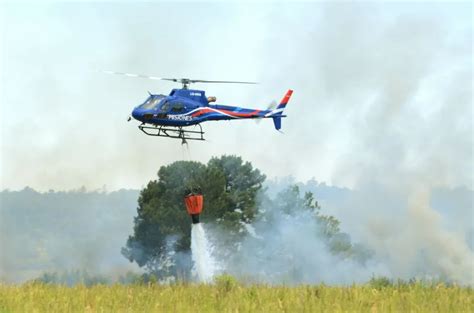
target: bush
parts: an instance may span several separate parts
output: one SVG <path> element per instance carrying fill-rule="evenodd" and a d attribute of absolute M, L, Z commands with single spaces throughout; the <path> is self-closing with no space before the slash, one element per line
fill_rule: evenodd
<path fill-rule="evenodd" d="M 216 286 L 219 292 L 224 294 L 229 292 L 235 289 L 239 284 L 237 280 L 232 276 L 227 274 L 222 274 L 224 275 L 217 276 L 214 280 Z"/>
<path fill-rule="evenodd" d="M 385 277 L 381 276 L 383 277 L 372 277 L 368 283 L 370 287 L 374 288 L 379 290 L 384 288 L 391 287 L 393 284 L 391 280 L 389 278 Z"/>

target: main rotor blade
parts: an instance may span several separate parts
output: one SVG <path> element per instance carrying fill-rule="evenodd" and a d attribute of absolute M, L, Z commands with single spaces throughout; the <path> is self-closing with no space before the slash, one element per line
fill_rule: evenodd
<path fill-rule="evenodd" d="M 228 83 L 245 84 L 258 84 L 257 82 L 253 82 L 235 81 L 227 81 L 209 80 L 204 80 L 190 79 L 189 81 L 193 83 L 199 82 L 202 83 Z"/>
<path fill-rule="evenodd" d="M 121 75 L 125 76 L 132 77 L 144 78 L 154 80 L 169 80 L 174 81 L 173 79 L 157 77 L 155 76 L 151 76 L 139 74 L 127 73 L 123 72 L 107 71 L 102 70 L 101 72 L 109 74 Z"/>
<path fill-rule="evenodd" d="M 259 84 L 255 82 L 232 81 L 209 80 L 192 79 L 184 78 L 165 78 L 145 75 L 139 74 L 120 72 L 100 70 L 102 71 L 99 71 L 108 74 L 122 75 L 123 76 L 143 78 L 147 79 L 156 80 L 162 80 L 176 82 L 181 83 L 186 85 L 192 83 L 226 83 L 247 84 Z"/>

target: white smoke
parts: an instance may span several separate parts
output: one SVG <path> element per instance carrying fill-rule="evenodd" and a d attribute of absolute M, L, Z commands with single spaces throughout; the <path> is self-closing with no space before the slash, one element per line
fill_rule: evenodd
<path fill-rule="evenodd" d="M 367 186 L 359 190 L 355 191 L 343 203 L 328 203 L 328 207 L 333 209 L 335 214 L 342 222 L 342 227 L 375 252 L 374 259 L 385 266 L 389 271 L 389 277 L 396 279 L 409 279 L 415 277 L 441 279 L 468 285 L 474 285 L 474 251 L 469 248 L 469 234 L 472 230 L 472 211 L 468 210 L 464 218 L 471 222 L 460 221 L 454 213 L 454 218 L 447 214 L 443 215 L 432 207 L 432 193 L 430 189 L 413 187 L 407 190 L 396 192 L 392 189 Z M 454 230 L 446 228 L 443 224 L 457 224 L 458 228 Z M 462 212 L 465 208 L 454 207 L 453 212 Z"/>
<path fill-rule="evenodd" d="M 431 204 L 433 196 L 427 189 L 396 193 L 392 190 L 373 185 L 369 188 L 362 190 L 349 190 L 325 186 L 319 189 L 311 186 L 317 197 L 320 192 L 330 196 L 322 201 L 322 214 L 333 214 L 340 222 L 343 233 L 337 234 L 351 244 L 354 251 L 365 253 L 369 258 L 363 261 L 354 254 L 340 254 L 330 251 L 327 240 L 321 233 L 321 227 L 313 213 L 295 203 L 292 213 L 283 212 L 278 208 L 264 204 L 257 219 L 253 223 L 244 225 L 237 237 L 227 229 L 222 229 L 216 226 L 210 230 L 210 239 L 216 247 L 215 255 L 223 271 L 246 281 L 280 284 L 309 284 L 313 283 L 346 284 L 367 282 L 373 277 L 387 277 L 395 281 L 401 279 L 441 280 L 466 285 L 474 285 L 473 269 L 474 259 L 474 251 L 470 249 L 466 237 L 472 229 L 459 226 L 457 231 L 453 231 L 443 226 L 443 222 L 456 223 L 456 219 L 439 213 L 432 208 Z"/>
<path fill-rule="evenodd" d="M 276 284 L 309 284 L 318 283 L 343 284 L 360 283 L 368 281 L 374 275 L 384 276 L 388 273 L 382 265 L 371 262 L 365 266 L 352 259 L 332 254 L 318 232 L 320 227 L 314 218 L 310 213 L 299 210 L 296 215 L 282 215 L 272 220 L 261 219 L 252 225 L 256 233 L 246 235 L 243 240 L 238 246 L 220 259 L 224 271 L 239 278 L 245 278 L 246 281 Z"/>

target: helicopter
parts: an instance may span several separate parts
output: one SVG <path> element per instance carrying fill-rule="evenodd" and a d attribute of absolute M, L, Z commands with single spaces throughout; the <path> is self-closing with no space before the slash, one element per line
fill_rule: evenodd
<path fill-rule="evenodd" d="M 281 131 L 281 118 L 286 117 L 283 112 L 294 90 L 288 90 L 276 108 L 270 107 L 264 110 L 217 104 L 212 104 L 217 101 L 214 96 L 207 97 L 204 90 L 189 89 L 189 84 L 200 83 L 221 83 L 244 84 L 256 84 L 255 82 L 206 80 L 182 78 L 164 78 L 144 75 L 110 71 L 101 71 L 105 73 L 150 79 L 176 82 L 182 84 L 182 89 L 175 88 L 167 95 L 149 93 L 147 100 L 135 107 L 128 118 L 129 122 L 132 118 L 142 123 L 138 127 L 145 135 L 181 139 L 183 145 L 189 140 L 205 140 L 201 123 L 210 121 L 272 118 L 276 130 Z M 189 130 L 190 126 L 199 127 Z"/>

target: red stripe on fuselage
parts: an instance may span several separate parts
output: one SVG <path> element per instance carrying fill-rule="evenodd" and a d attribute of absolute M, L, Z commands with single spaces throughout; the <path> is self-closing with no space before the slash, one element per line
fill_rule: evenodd
<path fill-rule="evenodd" d="M 192 114 L 192 117 L 196 117 L 204 114 L 209 112 L 213 112 L 213 111 L 207 108 L 202 108 L 204 109 L 201 109 Z"/>

